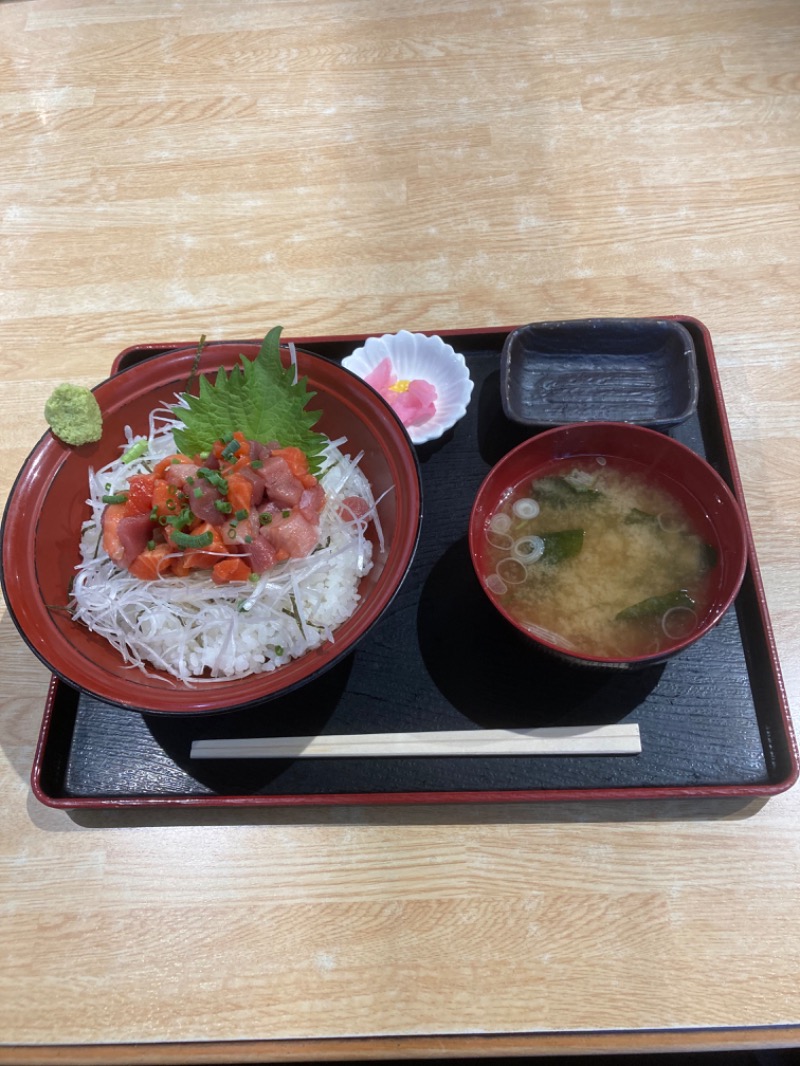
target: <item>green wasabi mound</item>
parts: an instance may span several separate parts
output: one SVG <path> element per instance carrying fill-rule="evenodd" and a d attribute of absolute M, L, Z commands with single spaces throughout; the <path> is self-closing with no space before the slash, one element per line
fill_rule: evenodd
<path fill-rule="evenodd" d="M 102 416 L 98 402 L 90 390 L 82 386 L 67 383 L 58 385 L 46 402 L 44 410 L 45 419 L 55 435 L 67 445 L 78 446 L 99 440 L 102 434 Z"/>

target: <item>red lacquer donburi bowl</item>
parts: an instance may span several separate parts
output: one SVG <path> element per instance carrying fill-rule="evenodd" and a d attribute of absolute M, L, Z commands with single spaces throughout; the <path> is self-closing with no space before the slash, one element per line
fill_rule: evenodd
<path fill-rule="evenodd" d="M 315 428 L 332 439 L 347 437 L 343 450 L 354 457 L 362 451 L 361 468 L 372 485 L 384 538 L 383 551 L 374 539 L 374 567 L 360 582 L 361 600 L 354 614 L 335 631 L 333 640 L 272 672 L 211 684 L 189 685 L 126 667 L 117 651 L 104 639 L 72 621 L 67 611 L 52 608 L 67 603 L 71 577 L 78 562 L 81 525 L 90 514 L 87 505 L 89 468 L 98 469 L 118 456 L 126 425 L 135 433 L 147 433 L 149 411 L 174 400 L 186 387 L 197 352 L 192 347 L 153 357 L 104 381 L 94 391 L 103 413 L 103 436 L 98 443 L 70 449 L 48 432 L 37 444 L 19 474 L 8 499 L 2 526 L 2 587 L 12 618 L 28 645 L 51 671 L 77 688 L 111 703 L 147 712 L 193 714 L 245 707 L 285 694 L 321 674 L 348 653 L 385 612 L 405 577 L 416 551 L 421 519 L 421 491 L 418 462 L 408 435 L 388 405 L 359 378 L 336 363 L 307 353 L 297 352 L 298 370 L 315 394 L 308 408 L 323 411 Z M 227 343 L 209 346 L 203 352 L 198 371 L 213 374 L 221 365 L 230 370 L 242 355 L 254 359 L 260 345 Z"/>

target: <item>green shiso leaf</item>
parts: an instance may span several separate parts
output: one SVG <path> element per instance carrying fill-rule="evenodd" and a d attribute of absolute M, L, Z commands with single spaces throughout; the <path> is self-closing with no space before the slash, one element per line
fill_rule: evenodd
<path fill-rule="evenodd" d="M 278 326 L 268 332 L 255 359 L 251 360 L 241 356 L 241 363 L 228 373 L 221 366 L 212 384 L 208 377 L 200 376 L 198 395 L 181 394 L 186 405 L 173 406 L 172 413 L 184 426 L 174 431 L 175 444 L 183 454 L 194 455 L 209 451 L 215 442 L 238 430 L 247 438 L 265 443 L 277 440 L 282 447 L 297 446 L 308 456 L 310 472 L 318 474 L 327 438 L 313 429 L 322 412 L 305 410 L 315 393 L 309 391 L 306 377 L 294 382 L 294 368 L 284 368 L 280 356 L 280 335 L 282 327 Z"/>

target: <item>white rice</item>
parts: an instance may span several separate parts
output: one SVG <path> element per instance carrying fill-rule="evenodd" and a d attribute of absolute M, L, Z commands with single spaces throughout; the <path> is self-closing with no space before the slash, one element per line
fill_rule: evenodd
<path fill-rule="evenodd" d="M 326 505 L 320 517 L 320 545 L 309 558 L 282 562 L 259 577 L 257 581 L 214 585 L 208 572 L 143 582 L 115 565 L 102 548 L 102 496 L 123 491 L 131 474 L 147 473 L 158 460 L 176 451 L 172 431 L 176 424 L 167 409 L 152 414 L 147 452 L 131 463 L 122 463 L 122 456 L 138 439 L 129 434 L 119 458 L 97 472 L 90 472 L 89 500 L 93 515 L 83 526 L 80 546 L 82 561 L 76 569 L 71 604 L 73 619 L 106 638 L 119 652 L 126 664 L 152 674 L 151 665 L 187 684 L 220 681 L 273 670 L 334 638 L 334 630 L 353 614 L 359 602 L 359 580 L 372 569 L 372 544 L 365 534 L 373 521 L 380 547 L 382 536 L 371 489 L 357 462 L 340 451 L 343 440 L 328 443 L 320 481 L 326 492 Z M 343 498 L 360 495 L 371 507 L 364 519 L 346 520 L 338 513 Z"/>

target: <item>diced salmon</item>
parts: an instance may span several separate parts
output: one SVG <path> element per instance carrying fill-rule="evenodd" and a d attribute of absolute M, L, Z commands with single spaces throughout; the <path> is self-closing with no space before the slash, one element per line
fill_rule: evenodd
<path fill-rule="evenodd" d="M 179 489 L 165 480 L 156 478 L 153 490 L 153 505 L 156 515 L 164 518 L 177 516 L 183 508 L 185 502 Z"/>
<path fill-rule="evenodd" d="M 193 462 L 189 457 L 179 453 L 174 453 L 161 460 L 155 467 L 153 471 L 154 476 L 158 479 L 164 479 L 167 469 L 171 466 L 182 464 L 189 464 Z"/>
<path fill-rule="evenodd" d="M 105 507 L 102 516 L 102 541 L 104 549 L 112 561 L 121 564 L 125 554 L 125 550 L 120 540 L 118 531 L 119 523 L 127 515 L 126 504 L 110 504 Z"/>
<path fill-rule="evenodd" d="M 185 576 L 194 569 L 211 569 L 220 560 L 220 556 L 228 555 L 228 551 L 219 529 L 207 523 L 203 523 L 192 531 L 192 535 L 201 536 L 210 531 L 213 539 L 208 547 L 201 549 L 189 549 L 172 561 L 172 569 L 179 576 Z M 172 546 L 173 551 L 179 550 Z"/>
<path fill-rule="evenodd" d="M 132 561 L 128 568 L 130 573 L 141 580 L 155 580 L 164 575 L 169 569 L 167 558 L 171 550 L 165 542 L 157 545 L 151 550 L 145 550 Z"/>
<path fill-rule="evenodd" d="M 290 446 L 282 448 L 274 449 L 271 454 L 285 460 L 292 474 L 299 479 L 303 475 L 308 473 L 308 460 L 306 454 L 300 449 L 294 446 Z"/>
<path fill-rule="evenodd" d="M 253 495 L 253 486 L 248 478 L 238 473 L 228 475 L 228 498 L 233 515 L 242 510 L 249 511 L 252 503 Z"/>
<path fill-rule="evenodd" d="M 215 584 L 223 584 L 232 581 L 247 581 L 252 572 L 242 556 L 231 555 L 215 564 L 212 570 L 212 579 Z"/>

